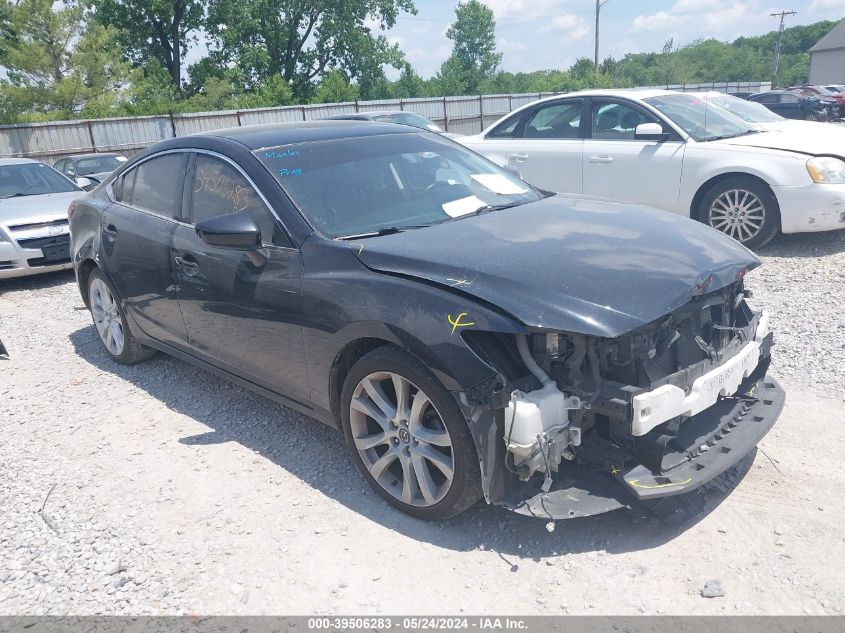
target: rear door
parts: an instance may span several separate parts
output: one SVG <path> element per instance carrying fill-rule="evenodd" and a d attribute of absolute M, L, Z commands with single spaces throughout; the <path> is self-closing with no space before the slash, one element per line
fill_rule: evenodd
<path fill-rule="evenodd" d="M 570 98 L 540 103 L 533 108 L 519 113 L 505 121 L 487 135 L 484 140 L 470 146 L 499 164 L 518 174 L 526 181 L 540 188 L 556 192 L 578 194 L 582 191 L 582 113 L 586 99 L 582 98 Z"/>
<path fill-rule="evenodd" d="M 685 144 L 673 129 L 651 112 L 635 103 L 625 99 L 592 97 L 591 101 L 588 138 L 584 140 L 583 163 L 583 193 L 612 200 L 644 205 L 671 211 L 677 211 Z M 642 123 L 659 123 L 670 136 L 668 141 L 635 140 L 635 127 Z"/>
<path fill-rule="evenodd" d="M 169 152 L 153 156 L 126 172 L 112 183 L 111 194 L 115 202 L 104 210 L 101 218 L 99 255 L 102 267 L 109 274 L 110 280 L 125 304 L 126 310 L 148 336 L 179 347 L 185 347 L 186 334 L 173 283 L 170 249 L 172 235 L 181 214 L 182 199 L 188 156 L 185 152 Z"/>
<path fill-rule="evenodd" d="M 305 366 L 303 337 L 301 325 L 301 280 L 303 268 L 301 254 L 292 244 L 283 227 L 253 184 L 235 163 L 219 154 L 199 152 L 192 159 L 192 177 L 188 191 L 186 223 L 178 226 L 174 232 L 171 257 L 175 267 L 176 290 L 187 330 L 192 353 L 218 367 L 303 403 L 308 403 L 310 394 Z M 194 228 L 195 223 L 212 217 L 243 211 L 250 212 L 261 231 L 265 263 L 257 265 L 242 251 L 211 246 L 200 240 Z"/>

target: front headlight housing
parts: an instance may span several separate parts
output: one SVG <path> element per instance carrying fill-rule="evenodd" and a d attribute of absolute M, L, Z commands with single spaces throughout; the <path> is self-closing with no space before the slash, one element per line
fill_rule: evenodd
<path fill-rule="evenodd" d="M 808 160 L 806 166 L 809 173 L 813 181 L 820 184 L 845 184 L 845 161 L 837 158 L 826 156 L 818 156 Z"/>

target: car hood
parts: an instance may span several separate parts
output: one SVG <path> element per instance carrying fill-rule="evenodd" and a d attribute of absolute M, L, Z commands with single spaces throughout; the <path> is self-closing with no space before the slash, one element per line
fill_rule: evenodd
<path fill-rule="evenodd" d="M 728 237 L 700 223 L 662 211 L 586 198 L 555 196 L 537 202 L 410 231 L 362 240 L 352 248 L 363 263 L 372 270 L 422 280 L 481 300 L 500 309 L 527 326 L 601 336 L 614 337 L 655 320 L 689 302 L 694 295 L 727 286 L 761 263 L 750 251 Z"/>
<path fill-rule="evenodd" d="M 0 222 L 7 224 L 13 224 L 19 221 L 28 222 L 53 219 L 57 216 L 67 217 L 68 207 L 72 201 L 86 194 L 82 191 L 68 192 L 8 198 L 0 198 Z"/>
<path fill-rule="evenodd" d="M 794 122 L 804 125 L 785 125 L 782 121 L 772 125 L 778 125 L 780 129 L 769 129 L 768 131 L 712 142 L 734 146 L 754 147 L 787 151 L 810 155 L 831 155 L 842 156 L 845 152 L 845 131 L 837 126 L 826 123 Z M 811 132 L 807 125 L 817 125 L 822 128 Z"/>

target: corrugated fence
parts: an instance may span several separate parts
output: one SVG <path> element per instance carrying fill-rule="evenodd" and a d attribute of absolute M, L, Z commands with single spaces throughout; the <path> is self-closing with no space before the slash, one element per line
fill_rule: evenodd
<path fill-rule="evenodd" d="M 277 107 L 246 110 L 53 122 L 0 126 L 0 156 L 33 158 L 53 162 L 64 156 L 75 153 L 117 151 L 130 155 L 154 143 L 171 138 L 210 130 L 249 125 L 312 120 L 334 115 L 381 110 L 406 110 L 424 115 L 448 131 L 463 134 L 476 134 L 512 110 L 553 93 L 516 94 L 387 100 Z M 658 87 L 682 91 L 715 90 L 728 93 L 768 91 L 772 84 L 765 82 L 722 83 L 674 85 Z"/>

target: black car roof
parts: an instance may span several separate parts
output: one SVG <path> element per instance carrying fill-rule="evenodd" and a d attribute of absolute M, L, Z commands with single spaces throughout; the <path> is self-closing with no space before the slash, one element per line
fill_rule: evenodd
<path fill-rule="evenodd" d="M 312 121 L 257 125 L 223 129 L 200 133 L 194 136 L 214 137 L 236 141 L 253 150 L 268 147 L 275 147 L 288 144 L 337 139 L 393 134 L 421 133 L 421 130 L 407 126 L 399 126 L 394 123 L 381 123 L 365 121 L 335 120 Z M 191 137 L 183 137 L 189 146 Z"/>

